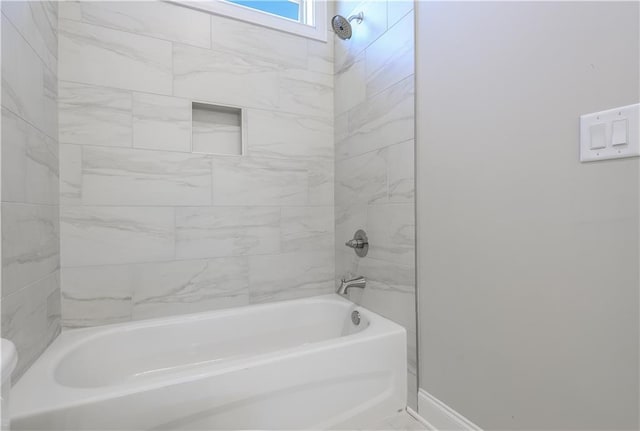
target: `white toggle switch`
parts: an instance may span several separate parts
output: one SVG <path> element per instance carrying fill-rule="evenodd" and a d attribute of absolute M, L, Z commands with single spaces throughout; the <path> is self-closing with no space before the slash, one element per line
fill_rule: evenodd
<path fill-rule="evenodd" d="M 591 138 L 590 147 L 592 150 L 606 148 L 606 126 L 603 122 L 590 126 L 590 134 Z"/>
<path fill-rule="evenodd" d="M 626 145 L 628 143 L 627 124 L 627 118 L 622 120 L 613 121 L 612 126 L 612 146 L 622 145 Z"/>

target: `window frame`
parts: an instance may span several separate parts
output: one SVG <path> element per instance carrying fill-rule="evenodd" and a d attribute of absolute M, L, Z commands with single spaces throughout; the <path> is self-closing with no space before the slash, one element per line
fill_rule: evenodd
<path fill-rule="evenodd" d="M 307 38 L 327 42 L 327 0 L 300 0 L 300 12 L 305 22 L 313 17 L 314 24 L 304 23 L 245 6 L 221 0 L 212 0 L 198 1 L 188 0 L 184 1 L 174 0 L 165 0 L 169 3 L 189 8 L 254 24 Z"/>

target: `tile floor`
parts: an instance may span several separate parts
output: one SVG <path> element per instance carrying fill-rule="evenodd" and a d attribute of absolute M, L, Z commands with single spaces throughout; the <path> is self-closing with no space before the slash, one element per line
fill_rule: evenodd
<path fill-rule="evenodd" d="M 429 430 L 426 426 L 419 422 L 405 411 L 403 411 L 384 419 L 378 423 L 366 428 L 363 428 L 362 431 L 369 430 L 381 430 L 398 431 L 421 430 Z"/>

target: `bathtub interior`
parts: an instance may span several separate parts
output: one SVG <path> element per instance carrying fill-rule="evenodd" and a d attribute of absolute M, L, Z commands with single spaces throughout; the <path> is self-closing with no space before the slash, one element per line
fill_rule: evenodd
<path fill-rule="evenodd" d="M 129 326 L 117 325 L 112 330 L 101 331 L 78 343 L 60 358 L 54 372 L 55 380 L 64 387 L 87 388 L 115 385 L 153 379 L 177 372 L 193 371 L 245 357 L 280 351 L 358 333 L 368 327 L 369 322 L 365 314 L 357 326 L 352 322 L 350 314 L 356 305 L 341 303 L 310 302 L 303 307 L 283 303 L 276 307 L 255 307 L 244 312 L 200 313 L 178 321 L 160 319 Z"/>
<path fill-rule="evenodd" d="M 125 430 L 134 429 L 314 429 L 348 426 L 392 414 L 406 406 L 406 331 L 400 326 L 333 294 L 307 299 L 122 324 L 65 332 L 58 338 L 13 389 L 12 430 L 59 429 L 72 430 L 99 429 Z M 351 321 L 351 312 L 356 309 L 361 313 L 359 326 Z"/>

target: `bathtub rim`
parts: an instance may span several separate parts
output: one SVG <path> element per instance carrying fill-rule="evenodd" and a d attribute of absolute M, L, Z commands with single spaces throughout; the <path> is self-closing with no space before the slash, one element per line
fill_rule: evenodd
<path fill-rule="evenodd" d="M 10 416 L 12 420 L 54 411 L 67 407 L 84 405 L 107 400 L 117 397 L 156 389 L 167 386 L 185 383 L 234 371 L 251 366 L 257 366 L 287 358 L 338 348 L 347 344 L 358 344 L 381 338 L 402 334 L 406 337 L 406 329 L 400 325 L 334 293 L 304 298 L 187 314 L 124 322 L 87 328 L 69 329 L 64 331 L 47 349 L 15 385 L 11 389 L 12 403 L 10 407 Z M 205 320 L 213 315 L 221 317 L 244 312 L 246 313 L 264 308 L 280 308 L 296 304 L 315 303 L 337 303 L 347 311 L 351 308 L 360 311 L 369 322 L 368 327 L 358 332 L 320 341 L 297 346 L 234 359 L 223 363 L 210 365 L 198 371 L 184 370 L 145 381 L 129 382 L 110 386 L 88 387 L 71 387 L 60 384 L 55 377 L 55 371 L 60 361 L 81 344 L 104 335 L 115 333 L 123 330 L 132 331 L 136 329 L 190 321 Z M 18 399 L 20 404 L 16 406 Z"/>

